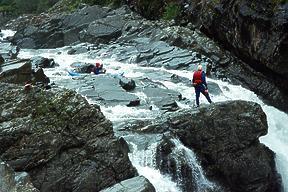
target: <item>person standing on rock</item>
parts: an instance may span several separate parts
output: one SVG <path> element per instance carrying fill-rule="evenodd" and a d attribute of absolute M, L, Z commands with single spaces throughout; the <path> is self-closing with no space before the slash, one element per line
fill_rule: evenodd
<path fill-rule="evenodd" d="M 198 70 L 194 72 L 193 76 L 192 83 L 195 89 L 196 97 L 196 106 L 199 107 L 199 101 L 200 93 L 201 93 L 205 96 L 209 103 L 213 103 L 212 102 L 209 95 L 208 90 L 207 84 L 206 81 L 206 75 L 204 71 L 202 71 L 202 65 L 198 65 L 197 69 Z"/>

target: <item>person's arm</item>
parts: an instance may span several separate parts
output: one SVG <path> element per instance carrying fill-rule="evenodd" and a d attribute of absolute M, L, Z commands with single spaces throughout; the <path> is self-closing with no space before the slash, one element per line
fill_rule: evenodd
<path fill-rule="evenodd" d="M 202 83 L 205 87 L 205 89 L 209 89 L 208 88 L 206 80 L 206 75 L 204 71 L 202 73 Z"/>
<path fill-rule="evenodd" d="M 192 78 L 192 84 L 194 83 L 194 73 Z M 194 72 L 195 73 L 195 72 Z"/>

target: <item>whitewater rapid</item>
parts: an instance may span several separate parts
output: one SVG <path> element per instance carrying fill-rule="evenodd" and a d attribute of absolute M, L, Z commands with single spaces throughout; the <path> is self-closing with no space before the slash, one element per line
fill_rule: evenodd
<path fill-rule="evenodd" d="M 212 102 L 218 102 L 230 100 L 239 100 L 252 101 L 261 105 L 267 117 L 268 123 L 268 134 L 259 140 L 276 153 L 276 163 L 277 169 L 282 177 L 285 192 L 288 192 L 288 130 L 287 126 L 288 120 L 288 115 L 274 107 L 264 104 L 256 94 L 240 86 L 232 85 L 227 82 L 207 78 L 209 87 L 209 82 L 213 82 L 218 84 L 223 93 L 217 96 L 211 95 Z M 131 78 L 144 77 L 150 75 L 142 71 L 149 70 L 162 71 L 191 79 L 193 72 L 182 70 L 167 70 L 163 68 L 143 67 L 133 64 L 127 64 L 115 61 L 113 57 L 109 58 L 101 58 L 101 55 L 91 55 L 87 53 L 75 55 L 67 55 L 67 48 L 59 48 L 57 49 L 50 49 L 34 50 L 24 49 L 20 51 L 19 58 L 30 58 L 34 56 L 41 56 L 54 59 L 60 66 L 55 69 L 45 69 L 45 74 L 49 77 L 52 82 L 55 81 L 59 82 L 63 79 L 68 79 L 73 77 L 68 76 L 66 70 L 74 62 L 82 62 L 93 63 L 97 60 L 102 62 L 109 73 L 116 73 L 120 71 L 125 71 L 125 77 Z M 155 155 L 156 143 L 148 149 L 141 149 L 134 143 L 130 141 L 130 145 L 133 149 L 129 156 L 133 164 L 137 169 L 139 173 L 149 179 L 158 192 L 176 192 L 181 191 L 168 175 L 161 175 L 160 171 L 155 169 Z M 107 107 L 101 106 L 101 109 L 105 116 L 114 123 L 128 119 L 154 119 L 157 115 L 161 115 L 156 107 L 152 110 L 140 109 L 122 106 Z M 163 84 L 168 88 L 180 92 L 182 96 L 193 101 L 195 96 L 193 87 L 182 84 L 164 80 L 155 79 Z M 213 186 L 213 183 L 201 177 L 208 186 Z M 140 99 L 145 99 L 145 94 L 141 93 L 136 93 Z M 200 103 L 208 103 L 204 97 L 200 97 Z M 190 105 L 181 104 L 181 108 L 191 108 Z M 197 165 L 197 160 L 195 157 L 195 162 Z"/>

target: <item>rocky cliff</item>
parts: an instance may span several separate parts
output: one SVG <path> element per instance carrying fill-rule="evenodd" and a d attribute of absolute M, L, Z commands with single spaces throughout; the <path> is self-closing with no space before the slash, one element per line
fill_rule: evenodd
<path fill-rule="evenodd" d="M 28 173 L 34 186 L 41 191 L 98 191 L 129 178 L 133 177 L 138 174 L 127 157 L 127 147 L 114 136 L 111 122 L 104 117 L 98 106 L 91 106 L 84 98 L 72 91 L 56 89 L 47 91 L 34 87 L 28 90 L 24 90 L 22 86 L 10 84 L 0 83 L 0 90 L 0 158 L 11 166 L 15 171 L 19 172 L 24 171 Z"/>
<path fill-rule="evenodd" d="M 288 93 L 288 31 L 288 5 L 287 3 L 283 5 L 278 1 L 272 1 L 268 0 L 262 1 L 252 1 L 239 0 L 235 1 L 206 1 L 198 2 L 198 6 L 202 7 L 198 13 L 199 23 L 202 24 L 202 30 L 212 38 L 218 41 L 227 49 L 231 51 L 241 59 L 247 63 L 253 68 L 267 76 L 287 93 Z"/>
<path fill-rule="evenodd" d="M 213 104 L 208 107 L 203 107 L 198 110 L 190 111 L 185 110 L 176 114 L 172 114 L 168 121 L 159 127 L 164 127 L 172 132 L 174 136 L 178 137 L 183 144 L 194 151 L 197 155 L 208 177 L 221 183 L 224 188 L 219 191 L 260 192 L 281 192 L 281 180 L 275 169 L 274 154 L 271 150 L 259 142 L 259 137 L 267 134 L 268 129 L 266 116 L 259 105 L 251 102 L 239 101 L 231 101 L 227 102 Z M 175 146 L 167 137 L 158 147 L 158 153 L 157 161 L 160 168 L 163 172 L 172 174 L 176 178 L 182 181 L 184 191 L 188 191 L 195 186 L 195 179 L 191 174 L 194 170 L 189 167 L 189 162 L 184 160 L 180 161 L 178 156 L 172 153 Z M 181 174 L 177 173 L 179 169 Z"/>

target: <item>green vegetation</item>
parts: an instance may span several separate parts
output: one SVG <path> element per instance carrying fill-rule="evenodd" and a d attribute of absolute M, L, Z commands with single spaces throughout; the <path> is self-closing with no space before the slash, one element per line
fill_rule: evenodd
<path fill-rule="evenodd" d="M 118 7 L 119 7 L 124 3 L 123 0 L 83 0 L 83 4 L 84 3 L 91 5 L 95 5 L 95 4 L 103 6 Z"/>
<path fill-rule="evenodd" d="M 162 15 L 163 11 L 163 4 L 162 0 L 137 0 L 136 3 L 137 10 L 139 11 L 141 15 L 142 15 L 146 18 L 151 19 L 157 19 Z"/>
<path fill-rule="evenodd" d="M 275 5 L 288 3 L 288 0 L 272 0 L 272 3 L 275 4 Z"/>
<path fill-rule="evenodd" d="M 163 19 L 167 20 L 171 20 L 176 18 L 179 14 L 181 10 L 180 6 L 175 3 L 169 3 L 165 8 L 165 10 L 163 14 Z"/>
<path fill-rule="evenodd" d="M 48 10 L 48 8 L 54 5 L 58 0 L 0 0 L 0 11 L 5 12 L 3 11 L 10 12 L 11 12 L 15 14 L 32 13 L 39 13 Z"/>
<path fill-rule="evenodd" d="M 16 14 L 31 13 L 39 13 L 47 11 L 56 3 L 60 0 L 0 0 L 0 11 L 4 12 L 8 12 Z M 67 11 L 72 11 L 79 7 L 79 5 L 84 3 L 86 4 L 93 5 L 97 4 L 103 6 L 118 7 L 123 4 L 123 0 L 62 0 L 61 1 L 60 6 L 62 7 L 58 10 Z"/>

